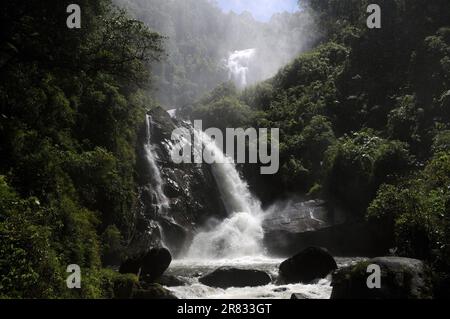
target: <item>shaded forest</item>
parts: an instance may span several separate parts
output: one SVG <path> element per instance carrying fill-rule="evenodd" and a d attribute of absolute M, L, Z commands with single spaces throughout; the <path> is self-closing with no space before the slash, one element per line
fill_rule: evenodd
<path fill-rule="evenodd" d="M 19 1 L 3 3 L 1 13 L 2 26 L 0 74 L 0 152 L 0 296 L 11 298 L 108 298 L 115 273 L 101 268 L 111 258 L 119 258 L 123 248 L 133 235 L 133 225 L 137 202 L 134 167 L 137 129 L 146 111 L 152 104 L 145 92 L 149 82 L 150 64 L 162 55 L 162 38 L 106 1 L 82 1 L 78 3 L 83 9 L 83 28 L 70 30 L 66 28 L 66 7 L 70 2 L 57 0 L 44 4 L 40 1 Z M 66 286 L 66 266 L 75 262 L 85 270 L 83 290 L 68 290 Z"/>

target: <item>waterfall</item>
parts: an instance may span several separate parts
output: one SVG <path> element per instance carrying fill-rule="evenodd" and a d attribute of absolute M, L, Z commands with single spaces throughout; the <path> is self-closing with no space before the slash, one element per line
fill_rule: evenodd
<path fill-rule="evenodd" d="M 229 217 L 210 230 L 200 233 L 196 235 L 186 257 L 193 259 L 212 258 L 233 258 L 263 255 L 262 242 L 264 235 L 262 225 L 263 219 L 263 215 L 260 202 L 251 193 L 247 184 L 240 176 L 232 159 L 226 156 L 223 152 L 209 136 L 205 132 L 197 131 L 201 145 L 194 146 L 195 151 L 200 151 L 204 148 L 208 154 L 214 154 L 215 162 L 212 166 L 212 171 L 218 186 L 227 210 Z"/>
<path fill-rule="evenodd" d="M 245 50 L 235 51 L 229 55 L 226 63 L 226 67 L 229 72 L 229 79 L 234 81 L 240 88 L 244 88 L 248 83 L 248 77 L 249 65 L 256 52 L 256 49 L 247 49 Z"/>
<path fill-rule="evenodd" d="M 152 194 L 157 211 L 158 216 L 165 216 L 168 212 L 169 206 L 169 200 L 165 195 L 163 191 L 164 182 L 163 181 L 160 170 L 157 164 L 157 154 L 154 147 L 151 142 L 152 126 L 152 118 L 149 114 L 146 117 L 146 140 L 144 146 L 145 155 L 152 178 L 150 182 L 152 189 Z"/>

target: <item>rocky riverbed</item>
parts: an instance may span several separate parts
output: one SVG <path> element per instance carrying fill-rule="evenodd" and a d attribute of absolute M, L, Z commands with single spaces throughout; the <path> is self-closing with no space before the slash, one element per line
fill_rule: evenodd
<path fill-rule="evenodd" d="M 290 299 L 294 293 L 306 299 L 329 299 L 332 293 L 331 280 L 330 276 L 323 279 L 318 279 L 308 284 L 278 284 L 279 265 L 285 260 L 265 257 L 249 257 L 237 259 L 209 261 L 211 260 L 174 260 L 165 274 L 175 276 L 185 282 L 186 284 L 182 286 L 172 287 L 167 287 L 175 296 L 181 299 L 286 299 Z M 268 273 L 272 279 L 271 283 L 262 286 L 237 288 L 233 287 L 225 289 L 206 286 L 198 281 L 201 277 L 214 271 L 223 266 L 241 269 L 259 270 Z M 336 258 L 337 263 L 340 268 L 354 264 L 364 259 L 362 258 Z"/>

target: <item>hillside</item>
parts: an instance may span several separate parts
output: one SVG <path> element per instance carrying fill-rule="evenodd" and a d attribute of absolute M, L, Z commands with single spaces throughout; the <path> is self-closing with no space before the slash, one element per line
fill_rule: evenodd
<path fill-rule="evenodd" d="M 326 26 L 318 46 L 309 52 L 302 54 L 272 78 L 241 92 L 231 85 L 222 86 L 184 110 L 187 116 L 204 119 L 206 127 L 280 127 L 281 170 L 275 177 L 257 178 L 253 185 L 258 193 L 275 199 L 290 193 L 303 193 L 313 197 L 321 196 L 351 212 L 356 220 L 385 220 L 387 237 L 391 231 L 396 240 L 397 251 L 400 255 L 430 260 L 443 277 L 447 278 L 450 265 L 450 194 L 448 188 L 450 181 L 450 59 L 450 4 L 446 1 L 379 1 L 383 11 L 383 28 L 371 30 L 366 27 L 366 13 L 367 1 L 310 1 L 307 5 L 319 14 L 319 25 Z M 248 166 L 247 175 L 251 179 L 255 172 Z"/>

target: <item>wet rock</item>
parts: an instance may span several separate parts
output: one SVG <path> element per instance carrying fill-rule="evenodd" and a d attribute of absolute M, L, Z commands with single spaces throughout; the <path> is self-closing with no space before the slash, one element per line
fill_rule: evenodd
<path fill-rule="evenodd" d="M 262 271 L 256 270 L 240 269 L 228 267 L 221 267 L 213 272 L 202 277 L 198 280 L 203 284 L 211 287 L 222 288 L 224 289 L 232 287 L 254 287 L 268 285 L 271 281 L 271 277 L 266 273 Z"/>
<path fill-rule="evenodd" d="M 142 260 L 141 277 L 145 280 L 149 282 L 153 282 L 157 279 L 162 276 L 165 271 L 169 266 L 172 260 L 172 256 L 168 250 L 164 248 L 156 248 L 151 250 L 144 256 Z"/>
<path fill-rule="evenodd" d="M 163 231 L 165 238 L 164 245 L 168 247 L 173 255 L 177 256 L 181 254 L 185 247 L 185 245 L 188 241 L 188 233 L 186 229 L 173 221 L 163 218 L 158 219 L 158 220 L 161 227 Z"/>
<path fill-rule="evenodd" d="M 375 256 L 388 254 L 388 250 L 394 246 L 394 240 L 389 231 L 385 231 L 389 226 L 382 221 L 370 222 L 348 222 L 341 224 L 329 225 L 323 228 L 304 229 L 301 220 L 296 227 L 296 221 L 292 218 L 293 223 L 281 224 L 273 224 L 265 225 L 265 231 L 264 244 L 270 254 L 281 256 L 292 255 L 299 251 L 314 246 L 327 248 L 334 256 Z M 315 227 L 311 223 L 306 224 Z"/>
<path fill-rule="evenodd" d="M 282 263 L 279 268 L 281 282 L 288 283 L 308 283 L 316 279 L 323 278 L 338 268 L 336 262 L 326 249 L 314 247 L 311 247 L 304 250 L 298 254 Z"/>
<path fill-rule="evenodd" d="M 371 260 L 362 262 L 352 266 L 341 269 L 333 274 L 332 284 L 333 288 L 331 299 L 428 299 L 432 298 L 432 277 L 431 272 L 427 265 L 421 260 L 397 257 L 379 257 Z M 367 283 L 368 276 L 367 267 L 372 264 L 380 266 L 381 272 L 381 288 L 369 289 Z"/>
<path fill-rule="evenodd" d="M 185 286 L 187 283 L 177 277 L 168 275 L 164 275 L 162 276 L 156 280 L 156 283 L 167 287 L 176 287 Z"/>
<path fill-rule="evenodd" d="M 144 254 L 130 258 L 123 262 L 119 270 L 120 274 L 131 274 L 140 275 L 141 279 L 147 282 L 151 283 L 162 276 L 165 271 L 169 266 L 172 260 L 172 256 L 168 250 L 164 248 L 154 248 Z"/>

